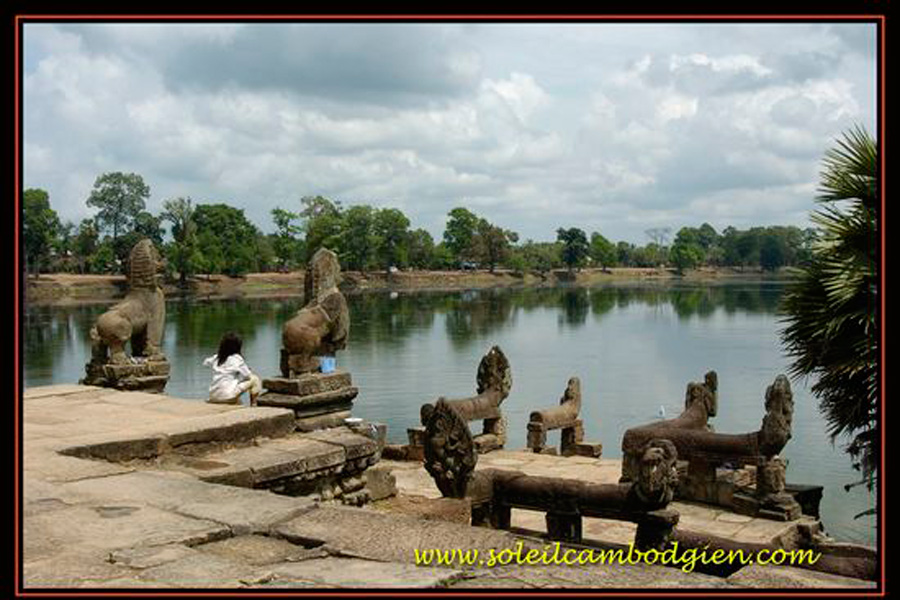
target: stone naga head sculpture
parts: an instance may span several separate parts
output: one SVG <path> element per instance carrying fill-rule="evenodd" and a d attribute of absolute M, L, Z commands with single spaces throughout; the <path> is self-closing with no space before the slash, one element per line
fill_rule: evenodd
<path fill-rule="evenodd" d="M 714 417 L 717 413 L 717 375 L 715 371 L 709 371 L 704 378 L 704 383 L 689 383 L 687 387 L 685 401 L 685 409 L 688 410 L 692 409 L 705 411 L 706 417 Z M 700 403 L 699 405 L 695 406 L 696 403 Z"/>
<path fill-rule="evenodd" d="M 483 357 L 479 364 L 476 376 L 476 389 L 478 394 L 482 394 L 488 391 L 495 391 L 499 393 L 500 399 L 498 403 L 507 397 L 510 391 L 512 383 L 511 369 L 507 358 L 498 346 L 493 346 Z"/>
<path fill-rule="evenodd" d="M 759 446 L 761 454 L 768 456 L 777 455 L 784 447 L 791 437 L 792 419 L 794 406 L 792 392 L 788 378 L 781 373 L 776 378 L 772 385 L 768 386 L 765 396 L 765 407 L 766 411 L 759 434 Z"/>
<path fill-rule="evenodd" d="M 444 497 L 463 498 L 477 461 L 477 456 L 474 446 L 474 442 L 466 421 L 441 397 L 428 412 L 427 417 L 424 450 L 424 465 Z"/>
<path fill-rule="evenodd" d="M 282 369 L 284 377 L 290 377 L 294 374 L 315 371 L 318 367 L 317 357 L 334 354 L 338 350 L 345 348 L 350 326 L 349 310 L 346 300 L 337 287 L 340 280 L 340 265 L 335 253 L 325 248 L 320 248 L 313 256 L 307 267 L 304 283 L 306 305 L 295 316 L 284 325 L 282 333 L 283 350 Z"/>
<path fill-rule="evenodd" d="M 636 502 L 646 509 L 651 509 L 665 506 L 672 501 L 678 483 L 677 462 L 677 451 L 674 443 L 666 439 L 653 439 L 646 444 L 641 456 L 637 479 L 632 486 L 631 491 Z"/>
<path fill-rule="evenodd" d="M 129 291 L 124 300 L 100 316 L 91 331 L 93 361 L 114 364 L 127 364 L 131 362 L 125 351 L 125 345 L 130 341 L 133 355 L 155 359 L 164 359 L 160 347 L 165 319 L 165 301 L 163 292 L 157 282 L 157 274 L 165 265 L 151 240 L 143 239 L 136 244 L 130 253 L 127 276 Z"/>

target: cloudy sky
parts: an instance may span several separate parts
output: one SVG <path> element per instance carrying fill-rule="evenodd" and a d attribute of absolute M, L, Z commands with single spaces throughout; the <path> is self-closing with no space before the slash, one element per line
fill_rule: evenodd
<path fill-rule="evenodd" d="M 705 221 L 717 228 L 777 224 L 808 225 L 823 151 L 845 130 L 856 123 L 876 132 L 876 25 L 869 23 L 345 23 L 28 23 L 24 25 L 24 186 L 46 189 L 61 219 L 77 222 L 95 213 L 84 204 L 98 175 L 108 171 L 138 172 L 152 189 L 147 209 L 158 214 L 165 199 L 187 195 L 197 203 L 225 202 L 240 208 L 266 233 L 274 230 L 270 212 L 275 206 L 298 211 L 301 197 L 319 194 L 344 203 L 397 207 L 439 240 L 450 208 L 462 205 L 527 239 L 552 240 L 557 227 L 576 227 L 644 245 L 647 228 L 695 226 Z"/>

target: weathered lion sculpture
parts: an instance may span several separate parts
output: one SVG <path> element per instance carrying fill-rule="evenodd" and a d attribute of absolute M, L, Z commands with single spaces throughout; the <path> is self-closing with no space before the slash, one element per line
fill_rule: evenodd
<path fill-rule="evenodd" d="M 306 305 L 283 326 L 282 339 L 283 350 L 281 366 L 283 377 L 292 377 L 296 374 L 314 371 L 318 368 L 317 357 L 331 355 L 346 346 L 350 323 L 349 310 L 346 300 L 337 287 L 340 280 L 340 266 L 336 253 L 321 247 L 312 257 L 306 271 L 304 283 Z"/>
<path fill-rule="evenodd" d="M 130 254 L 127 280 L 129 289 L 125 299 L 100 316 L 90 331 L 92 343 L 92 357 L 95 362 L 111 364 L 128 364 L 132 362 L 125 350 L 126 343 L 131 342 L 132 356 L 140 356 L 152 360 L 164 359 L 161 349 L 161 340 L 165 322 L 165 301 L 163 292 L 156 280 L 157 273 L 163 268 L 163 263 L 157 250 L 149 239 L 143 239 L 134 246 Z"/>

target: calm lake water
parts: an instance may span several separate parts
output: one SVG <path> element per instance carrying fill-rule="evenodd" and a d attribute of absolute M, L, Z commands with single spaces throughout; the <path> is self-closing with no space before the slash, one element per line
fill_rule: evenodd
<path fill-rule="evenodd" d="M 348 348 L 337 356 L 338 367 L 350 371 L 361 392 L 354 404 L 353 415 L 387 423 L 389 442 L 405 443 L 407 427 L 417 426 L 420 405 L 439 396 L 460 397 L 474 395 L 476 365 L 491 345 L 498 344 L 512 363 L 513 390 L 502 406 L 509 422 L 509 448 L 524 448 L 527 418 L 532 410 L 556 405 L 570 376 L 581 377 L 586 441 L 602 441 L 604 457 L 620 457 L 621 434 L 629 427 L 656 419 L 662 406 L 667 417 L 677 416 L 683 407 L 685 386 L 713 368 L 719 374 L 719 414 L 712 421 L 717 431 L 738 433 L 757 430 L 764 415 L 764 391 L 779 373 L 786 373 L 788 362 L 780 350 L 776 309 L 785 285 L 778 283 L 745 282 L 714 284 L 632 284 L 601 287 L 364 294 L 350 295 L 351 327 Z M 281 327 L 301 306 L 301 299 L 169 300 L 163 349 L 173 365 L 167 395 L 204 401 L 211 375 L 201 359 L 215 353 L 221 332 L 232 328 L 244 336 L 244 358 L 264 378 L 278 373 Z M 874 496 L 861 486 L 845 493 L 842 485 L 858 480 L 840 443 L 831 445 L 815 400 L 804 382 L 792 381 L 795 405 L 793 437 L 785 449 L 789 482 L 825 485 L 822 514 L 826 530 L 836 539 L 875 545 L 875 518 L 853 519 L 854 515 L 874 505 Z M 24 378 L 26 387 L 77 382 L 91 353 L 88 331 L 107 303 L 69 306 L 26 306 L 24 332 Z M 558 433 L 548 441 L 558 444 Z"/>

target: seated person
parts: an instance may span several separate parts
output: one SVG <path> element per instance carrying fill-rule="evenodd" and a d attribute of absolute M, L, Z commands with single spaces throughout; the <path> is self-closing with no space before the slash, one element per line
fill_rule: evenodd
<path fill-rule="evenodd" d="M 249 392 L 250 400 L 250 406 L 255 406 L 257 397 L 262 391 L 261 379 L 251 371 L 241 354 L 242 340 L 235 332 L 227 332 L 221 338 L 217 354 L 211 356 L 204 360 L 203 364 L 213 368 L 213 378 L 209 390 L 209 403 L 241 404 L 240 396 L 245 392 Z"/>

